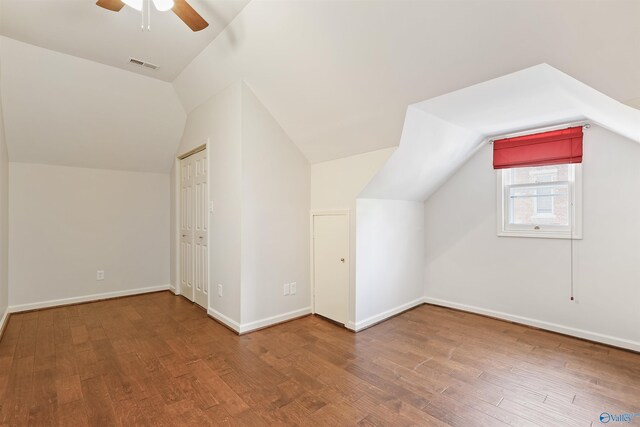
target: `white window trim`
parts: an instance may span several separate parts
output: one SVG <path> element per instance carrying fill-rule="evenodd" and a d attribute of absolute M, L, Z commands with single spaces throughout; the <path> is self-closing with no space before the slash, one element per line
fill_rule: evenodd
<path fill-rule="evenodd" d="M 502 237 L 550 238 L 561 239 L 582 239 L 582 164 L 574 164 L 574 175 L 573 180 L 569 180 L 569 190 L 571 197 L 571 203 L 573 207 L 572 218 L 572 225 L 573 231 L 558 230 L 551 226 L 546 226 L 540 225 L 537 230 L 532 226 L 527 225 L 515 228 L 512 226 L 507 230 L 508 211 L 507 208 L 507 199 L 503 185 L 503 169 L 496 170 L 497 193 L 496 191 L 497 207 L 496 213 L 497 219 L 497 236 Z"/>

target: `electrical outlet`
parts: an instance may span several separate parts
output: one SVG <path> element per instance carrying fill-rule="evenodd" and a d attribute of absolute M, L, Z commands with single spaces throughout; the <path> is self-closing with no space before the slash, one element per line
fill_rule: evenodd
<path fill-rule="evenodd" d="M 286 296 L 290 294 L 290 284 L 284 284 L 283 287 L 283 295 Z"/>
<path fill-rule="evenodd" d="M 294 282 L 290 284 L 290 293 L 291 295 L 295 295 L 297 291 L 297 282 Z"/>
<path fill-rule="evenodd" d="M 217 287 L 217 292 L 219 297 L 222 297 L 223 288 L 222 284 L 218 284 Z"/>
<path fill-rule="evenodd" d="M 104 270 L 97 270 L 96 276 L 96 280 L 100 281 L 104 280 L 105 277 Z"/>

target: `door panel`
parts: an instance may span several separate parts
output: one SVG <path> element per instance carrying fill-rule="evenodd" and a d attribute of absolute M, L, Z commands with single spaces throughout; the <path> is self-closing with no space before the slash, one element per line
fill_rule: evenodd
<path fill-rule="evenodd" d="M 181 287 L 181 292 L 184 296 L 205 308 L 208 307 L 209 282 L 208 273 L 208 221 L 209 215 L 208 206 L 207 165 L 206 149 L 181 160 L 181 199 L 180 203 L 181 243 L 180 249 Z"/>
<path fill-rule="evenodd" d="M 193 301 L 193 270 L 192 266 L 193 252 L 193 210 L 192 206 L 193 194 L 193 162 L 191 158 L 181 159 L 181 175 L 180 228 L 181 239 L 180 240 L 180 255 L 181 259 L 180 264 L 180 291 L 182 295 Z"/>
<path fill-rule="evenodd" d="M 314 273 L 314 312 L 340 323 L 346 324 L 348 316 L 349 278 L 349 240 L 348 215 L 317 215 L 313 217 Z"/>
<path fill-rule="evenodd" d="M 208 274 L 208 197 L 207 174 L 207 162 L 206 151 L 202 151 L 193 155 L 194 159 L 194 216 L 194 236 L 195 254 L 194 267 L 195 271 L 194 290 L 194 298 L 195 302 L 204 307 L 208 307 L 208 295 L 209 291 Z"/>

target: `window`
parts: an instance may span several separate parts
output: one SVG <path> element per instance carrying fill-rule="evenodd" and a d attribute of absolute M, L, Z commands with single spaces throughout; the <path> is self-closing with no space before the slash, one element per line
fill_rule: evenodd
<path fill-rule="evenodd" d="M 581 238 L 581 164 L 559 164 L 545 166 L 498 169 L 498 235 L 506 236 L 560 238 Z"/>

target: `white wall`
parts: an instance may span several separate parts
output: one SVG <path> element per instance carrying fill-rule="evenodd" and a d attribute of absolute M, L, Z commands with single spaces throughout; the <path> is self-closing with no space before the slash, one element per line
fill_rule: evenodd
<path fill-rule="evenodd" d="M 8 242 L 9 238 L 8 223 L 8 201 L 9 189 L 8 185 L 9 171 L 8 154 L 5 139 L 2 109 L 0 101 L 0 331 L 2 328 L 5 314 L 8 304 Z"/>
<path fill-rule="evenodd" d="M 241 254 L 240 250 L 241 228 L 241 176 L 242 172 L 241 153 L 241 84 L 236 82 L 189 113 L 178 153 L 185 153 L 209 140 L 209 172 L 208 181 L 210 197 L 214 207 L 213 212 L 210 216 L 210 238 L 209 242 L 210 256 L 210 308 L 221 314 L 237 324 L 240 324 Z M 223 297 L 217 297 L 217 284 L 223 284 Z M 171 203 L 174 218 L 176 217 L 175 200 Z M 178 278 L 174 276 L 172 284 L 178 285 Z M 176 175 L 174 173 L 171 185 L 175 186 Z M 175 249 L 175 232 L 172 246 Z M 172 259 L 174 264 L 176 259 L 174 253 Z"/>
<path fill-rule="evenodd" d="M 356 199 L 363 189 L 394 152 L 397 147 L 391 147 L 366 153 L 311 165 L 311 211 L 342 210 L 346 209 L 350 210 L 350 286 L 349 323 L 355 323 L 355 303 L 356 251 Z"/>
<path fill-rule="evenodd" d="M 242 332 L 309 312 L 309 207 L 310 191 L 308 162 L 249 88 L 241 81 L 228 87 L 189 113 L 179 152 L 185 153 L 209 139 L 209 177 L 210 199 L 213 203 L 213 212 L 210 217 L 210 289 L 209 314 Z M 177 175 L 174 170 L 172 181 L 172 223 L 174 227 L 172 238 L 172 264 L 176 262 L 175 244 L 177 237 L 175 228 L 177 213 L 175 204 Z M 297 295 L 282 296 L 282 284 L 297 282 Z M 216 289 L 218 284 L 223 284 L 223 297 L 218 297 Z M 171 282 L 177 286 L 176 269 Z"/>
<path fill-rule="evenodd" d="M 165 174 L 128 172 L 20 163 L 10 163 L 10 226 L 9 281 L 10 285 L 9 302 L 11 309 L 26 309 L 78 301 L 82 298 L 110 293 L 116 295 L 139 290 L 166 289 L 169 281 L 169 176 Z M 105 271 L 105 281 L 96 281 L 96 273 L 99 269 Z"/>
<path fill-rule="evenodd" d="M 242 97 L 242 310 L 241 316 L 243 327 L 248 328 L 253 323 L 274 317 L 279 318 L 308 314 L 310 309 L 309 240 L 310 168 L 307 160 L 258 99 L 249 87 L 243 84 Z M 297 282 L 297 291 L 295 295 L 283 296 L 283 284 Z"/>
<path fill-rule="evenodd" d="M 424 294 L 424 203 L 418 202 L 397 200 L 357 199 L 357 241 L 356 276 L 356 318 L 355 329 L 359 330 L 422 303 Z"/>
<path fill-rule="evenodd" d="M 355 200 L 366 185 L 385 163 L 396 149 L 396 147 L 392 147 L 330 161 L 313 164 L 311 168 L 311 208 L 315 210 L 338 209 L 355 208 Z"/>
<path fill-rule="evenodd" d="M 634 349 L 640 350 L 640 312 L 637 305 L 640 300 L 640 220 L 640 200 L 637 196 L 640 185 L 640 145 L 596 126 L 585 132 L 583 174 L 583 240 L 574 242 L 575 283 L 576 301 L 570 302 L 570 242 L 566 240 L 502 237 L 496 236 L 496 179 L 492 164 L 492 146 L 485 146 L 425 203 L 426 296 L 429 301 L 484 313 Z"/>

